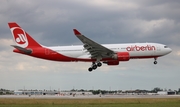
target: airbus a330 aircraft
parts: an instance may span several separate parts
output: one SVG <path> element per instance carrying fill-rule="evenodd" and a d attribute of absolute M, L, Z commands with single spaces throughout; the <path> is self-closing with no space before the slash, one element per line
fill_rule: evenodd
<path fill-rule="evenodd" d="M 171 52 L 172 50 L 168 47 L 165 45 L 157 43 L 137 43 L 117 44 L 106 44 L 102 45 L 97 43 L 83 35 L 77 30 L 73 29 L 75 35 L 82 41 L 83 45 L 69 46 L 62 46 L 50 47 L 44 46 L 35 41 L 31 36 L 27 33 L 18 25 L 14 22 L 12 22 L 8 23 L 9 26 L 15 41 L 16 45 L 12 45 L 15 49 L 12 51 L 14 52 L 38 58 L 55 61 L 72 62 L 82 61 L 87 62 L 92 62 L 92 64 L 88 69 L 90 72 L 102 66 L 102 62 L 108 65 L 119 65 L 119 63 L 124 61 L 128 61 L 131 59 L 133 59 L 154 58 L 154 64 L 157 64 L 157 58 L 165 55 Z"/>

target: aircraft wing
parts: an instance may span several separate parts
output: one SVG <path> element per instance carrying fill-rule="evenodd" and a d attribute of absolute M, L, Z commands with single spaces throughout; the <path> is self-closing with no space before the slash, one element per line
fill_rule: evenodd
<path fill-rule="evenodd" d="M 78 30 L 74 29 L 73 30 L 75 35 L 82 41 L 84 45 L 83 45 L 84 47 L 87 51 L 88 52 L 91 54 L 91 58 L 94 59 L 101 60 L 103 58 L 112 58 L 112 56 L 115 52 L 97 43 L 88 38 L 80 33 Z"/>

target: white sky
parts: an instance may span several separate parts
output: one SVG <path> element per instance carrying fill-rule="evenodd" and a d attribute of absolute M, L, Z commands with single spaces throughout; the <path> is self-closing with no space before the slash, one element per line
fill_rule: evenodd
<path fill-rule="evenodd" d="M 156 87 L 176 90 L 180 87 L 179 83 L 180 79 L 179 63 L 180 65 L 180 13 L 179 15 L 180 8 L 180 0 L 108 0 L 50 0 L 43 0 L 43 4 L 41 0 L 28 1 L 26 0 L 2 0 L 0 4 L 0 88 L 13 89 L 36 89 L 54 89 L 69 90 L 73 88 L 78 89 L 109 89 L 113 90 L 144 89 L 148 89 L 150 90 Z M 155 42 L 165 44 L 172 48 L 173 52 L 166 56 L 159 58 L 157 66 L 153 64 L 154 59 L 136 60 L 131 60 L 128 62 L 120 62 L 120 65 L 116 66 L 110 66 L 104 65 L 100 68 L 90 73 L 86 70 L 92 63 L 77 62 L 79 63 L 68 63 L 48 61 L 17 54 L 12 52 L 13 49 L 10 45 L 14 44 L 11 33 L 7 24 L 9 22 L 16 22 L 40 43 L 47 46 L 62 45 L 71 45 L 82 44 L 74 35 L 72 29 L 76 28 L 88 37 L 100 43 L 117 43 L 140 42 Z"/>

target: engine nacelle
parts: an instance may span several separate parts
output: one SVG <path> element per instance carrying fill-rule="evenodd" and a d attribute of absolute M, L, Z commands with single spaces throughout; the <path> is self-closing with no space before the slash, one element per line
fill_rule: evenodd
<path fill-rule="evenodd" d="M 119 53 L 114 54 L 113 58 L 119 61 L 129 61 L 130 57 L 129 52 L 117 52 Z"/>

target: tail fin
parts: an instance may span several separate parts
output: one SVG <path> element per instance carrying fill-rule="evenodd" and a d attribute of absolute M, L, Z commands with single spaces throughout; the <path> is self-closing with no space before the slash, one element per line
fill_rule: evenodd
<path fill-rule="evenodd" d="M 34 40 L 31 36 L 22 29 L 19 25 L 14 22 L 12 22 L 8 23 L 9 26 L 12 34 L 14 38 L 14 40 L 17 46 L 24 48 L 38 47 L 42 47 L 39 43 Z"/>

